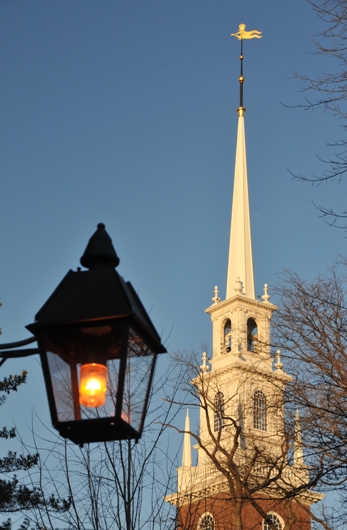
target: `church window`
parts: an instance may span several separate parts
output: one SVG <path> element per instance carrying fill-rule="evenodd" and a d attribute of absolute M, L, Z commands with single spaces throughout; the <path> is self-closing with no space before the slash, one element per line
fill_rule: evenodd
<path fill-rule="evenodd" d="M 198 525 L 198 530 L 215 530 L 215 524 L 213 516 L 209 513 L 204 513 L 200 518 Z"/>
<path fill-rule="evenodd" d="M 230 319 L 227 319 L 224 325 L 224 347 L 226 352 L 230 352 L 231 350 L 231 323 Z"/>
<path fill-rule="evenodd" d="M 253 399 L 253 428 L 265 431 L 267 430 L 267 417 L 266 402 L 266 398 L 265 394 L 261 391 L 257 390 L 254 394 Z"/>
<path fill-rule="evenodd" d="M 223 428 L 224 424 L 224 394 L 220 391 L 216 393 L 214 400 L 214 430 L 215 432 L 219 431 Z"/>
<path fill-rule="evenodd" d="M 258 330 L 256 321 L 253 318 L 249 318 L 247 322 L 247 350 L 253 352 L 257 353 L 258 349 Z"/>
<path fill-rule="evenodd" d="M 283 530 L 284 526 L 281 519 L 280 518 L 277 514 L 273 513 L 269 513 L 268 515 L 267 513 L 267 519 L 271 521 L 271 522 L 277 530 Z M 262 526 L 263 530 L 272 530 L 268 522 L 264 519 L 263 521 L 263 525 Z"/>

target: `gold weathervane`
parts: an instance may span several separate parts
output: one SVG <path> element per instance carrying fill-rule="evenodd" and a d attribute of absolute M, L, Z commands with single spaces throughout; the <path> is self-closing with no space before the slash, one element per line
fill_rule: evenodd
<path fill-rule="evenodd" d="M 262 38 L 262 32 L 255 30 L 247 31 L 245 30 L 246 26 L 245 24 L 239 24 L 239 32 L 230 35 L 235 37 L 239 40 L 241 45 L 240 62 L 240 74 L 239 78 L 240 88 L 240 104 L 238 110 L 239 116 L 243 116 L 245 111 L 243 104 L 243 85 L 245 79 L 243 75 L 243 40 L 248 39 L 252 39 L 256 38 L 258 39 Z"/>
<path fill-rule="evenodd" d="M 231 34 L 231 36 L 235 36 L 238 40 L 250 39 L 257 38 L 262 38 L 262 32 L 255 30 L 247 31 L 245 30 L 246 26 L 245 24 L 240 24 L 239 26 L 239 30 L 236 34 Z"/>

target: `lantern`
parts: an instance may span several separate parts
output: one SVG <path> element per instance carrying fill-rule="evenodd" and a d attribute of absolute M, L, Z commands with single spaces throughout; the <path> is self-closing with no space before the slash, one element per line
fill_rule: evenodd
<path fill-rule="evenodd" d="M 95 234 L 91 237 L 80 263 L 89 270 L 70 271 L 37 314 L 34 323 L 26 327 L 37 337 L 50 408 L 52 423 L 61 435 L 79 444 L 124 439 L 140 438 L 143 427 L 157 355 L 166 352 L 154 327 L 139 298 L 129 282 L 125 282 L 115 269 L 119 260 L 104 225 L 100 223 Z"/>

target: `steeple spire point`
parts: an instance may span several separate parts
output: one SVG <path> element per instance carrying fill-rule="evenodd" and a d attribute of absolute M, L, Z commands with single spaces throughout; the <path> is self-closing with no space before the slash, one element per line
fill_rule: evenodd
<path fill-rule="evenodd" d="M 230 239 L 226 299 L 230 298 L 235 295 L 235 280 L 240 281 L 243 287 L 242 292 L 247 298 L 255 299 L 253 264 L 250 219 L 248 191 L 248 184 L 244 116 L 246 111 L 244 107 L 243 96 L 244 75 L 243 74 L 243 39 L 261 38 L 261 32 L 257 30 L 247 31 L 245 24 L 240 24 L 238 32 L 230 35 L 236 37 L 240 42 L 241 46 L 240 61 L 240 74 L 239 78 L 240 88 L 240 104 L 237 110 L 238 114 L 238 126 L 235 165 Z"/>

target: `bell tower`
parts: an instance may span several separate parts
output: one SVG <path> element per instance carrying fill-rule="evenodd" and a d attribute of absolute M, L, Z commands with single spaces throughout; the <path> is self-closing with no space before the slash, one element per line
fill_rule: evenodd
<path fill-rule="evenodd" d="M 295 421 L 294 435 L 289 439 L 285 420 L 284 391 L 291 378 L 284 370 L 279 351 L 274 359 L 271 350 L 270 321 L 276 306 L 271 303 L 267 283 L 260 301 L 255 297 L 245 134 L 245 110 L 243 100 L 244 77 L 243 72 L 243 43 L 245 39 L 261 38 L 261 31 L 247 31 L 242 23 L 235 35 L 241 44 L 240 65 L 240 103 L 238 109 L 237 137 L 226 293 L 226 299 L 220 300 L 218 286 L 214 288 L 212 303 L 206 310 L 212 320 L 212 350 L 209 360 L 204 352 L 200 371 L 191 381 L 200 405 L 200 429 L 197 435 L 190 427 L 188 412 L 185 421 L 182 465 L 178 470 L 178 491 L 165 499 L 178 507 L 178 529 L 183 530 L 274 530 L 284 530 L 289 518 L 293 523 L 292 530 L 310 530 L 309 505 L 323 497 L 302 487 L 309 481 L 309 471 L 304 461 L 298 412 Z M 191 450 L 192 438 L 197 452 L 197 465 L 192 465 Z"/>

